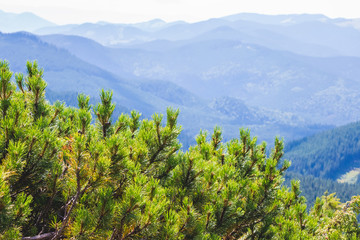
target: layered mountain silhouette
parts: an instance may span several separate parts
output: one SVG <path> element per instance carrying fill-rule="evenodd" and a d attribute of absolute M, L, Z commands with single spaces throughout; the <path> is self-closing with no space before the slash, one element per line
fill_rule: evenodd
<path fill-rule="evenodd" d="M 250 127 L 254 133 L 269 141 L 276 135 L 284 136 L 288 140 L 308 135 L 332 125 L 339 125 L 358 120 L 360 115 L 359 100 L 360 68 L 359 19 L 332 19 L 322 15 L 280 15 L 276 16 L 253 14 L 238 14 L 230 16 L 193 23 L 179 21 L 168 23 L 158 19 L 147 22 L 132 24 L 123 24 L 102 22 L 64 25 L 60 26 L 45 22 L 37 27 L 19 29 L 13 26 L 13 31 L 24 30 L 30 31 L 34 34 L 24 32 L 0 35 L 0 43 L 1 57 L 9 60 L 15 71 L 24 71 L 26 59 L 38 59 L 40 66 L 44 67 L 49 90 L 55 96 L 66 95 L 69 100 L 79 92 L 85 92 L 97 98 L 99 88 L 113 89 L 120 111 L 139 110 L 149 117 L 154 111 L 163 112 L 168 105 L 181 108 L 180 121 L 188 135 L 192 137 L 202 128 L 211 130 L 215 125 L 223 126 L 226 138 L 237 137 L 239 127 Z M 0 27 L 0 31 L 7 32 L 12 29 L 5 29 Z"/>
<path fill-rule="evenodd" d="M 161 42 L 153 42 L 145 47 L 135 48 L 116 48 L 106 47 L 94 41 L 81 37 L 62 35 L 48 35 L 40 37 L 45 41 L 68 50 L 80 58 L 117 75 L 129 78 L 149 79 L 167 81 L 172 82 L 200 97 L 209 100 L 220 97 L 226 96 L 240 99 L 249 105 L 288 112 L 301 116 L 308 122 L 339 125 L 358 120 L 360 115 L 360 111 L 358 99 L 359 92 L 360 58 L 344 56 L 334 57 L 317 57 L 305 56 L 286 51 L 280 51 L 266 48 L 259 45 L 249 44 L 234 40 L 214 39 L 181 43 L 169 43 L 173 46 L 166 45 L 167 51 L 160 48 Z"/>

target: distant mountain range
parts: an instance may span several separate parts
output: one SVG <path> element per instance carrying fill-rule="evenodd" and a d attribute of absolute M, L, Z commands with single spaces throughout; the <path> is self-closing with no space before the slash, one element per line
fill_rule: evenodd
<path fill-rule="evenodd" d="M 272 49 L 289 51 L 304 55 L 325 57 L 342 55 L 351 56 L 360 56 L 360 47 L 357 43 L 360 39 L 360 19 L 331 19 L 323 15 L 312 15 L 308 14 L 298 15 L 280 15 L 238 14 L 218 19 L 210 19 L 205 21 L 194 23 L 178 22 L 166 23 L 159 19 L 137 24 L 90 23 L 56 26 L 49 26 L 33 31 L 38 34 L 61 34 L 81 36 L 92 39 L 106 46 L 118 47 L 131 46 L 146 43 L 159 40 L 164 41 L 187 41 L 217 39 L 239 40 L 245 43 L 249 43 L 261 45 Z"/>
<path fill-rule="evenodd" d="M 151 79 L 155 80 L 170 81 L 196 95 L 209 101 L 214 98 L 225 96 L 243 100 L 247 105 L 292 113 L 303 118 L 306 122 L 339 125 L 358 120 L 360 115 L 360 58 L 354 57 L 316 57 L 304 56 L 288 52 L 269 49 L 259 45 L 249 44 L 234 40 L 214 39 L 198 41 L 177 42 L 171 43 L 167 50 L 161 49 L 162 42 L 152 42 L 152 46 L 146 43 L 146 47 L 132 48 L 110 48 L 85 38 L 65 35 L 47 35 L 40 38 L 45 41 L 58 47 L 66 49 L 81 59 L 95 65 L 124 78 Z"/>
<path fill-rule="evenodd" d="M 76 105 L 76 96 L 80 91 L 91 95 L 94 99 L 98 99 L 98 93 L 101 88 L 114 90 L 114 99 L 117 104 L 117 111 L 129 112 L 130 110 L 135 109 L 143 113 L 145 117 L 150 117 L 155 112 L 164 112 L 167 106 L 172 106 L 181 109 L 180 122 L 184 129 L 183 137 L 185 142 L 192 143 L 195 135 L 202 129 L 210 130 L 216 125 L 223 126 L 225 138 L 229 139 L 237 136 L 239 127 L 250 127 L 255 135 L 259 135 L 261 140 L 272 141 L 275 135 L 285 136 L 286 139 L 292 139 L 313 133 L 325 127 L 314 127 L 304 122 L 304 120 L 290 113 L 285 113 L 274 110 L 261 109 L 256 107 L 247 107 L 242 100 L 229 97 L 221 97 L 215 98 L 211 102 L 192 93 L 173 82 L 137 77 L 125 73 L 123 78 L 116 74 L 103 69 L 91 63 L 85 61 L 72 54 L 67 50 L 45 42 L 37 36 L 23 32 L 8 34 L 0 34 L 0 50 L 2 57 L 10 62 L 11 69 L 16 72 L 25 72 L 25 61 L 37 59 L 40 66 L 45 69 L 45 79 L 48 83 L 49 99 L 59 98 L 65 100 L 72 105 Z M 232 110 L 228 112 L 223 111 L 228 108 Z M 240 105 L 244 108 L 234 107 Z"/>
<path fill-rule="evenodd" d="M 216 125 L 223 126 L 226 139 L 237 136 L 239 127 L 250 127 L 255 134 L 268 141 L 276 135 L 284 136 L 287 141 L 314 133 L 333 125 L 339 125 L 358 120 L 360 115 L 360 36 L 359 19 L 331 19 L 322 15 L 282 15 L 274 16 L 254 14 L 239 14 L 195 23 L 177 22 L 167 23 L 159 19 L 135 24 L 118 24 L 103 22 L 65 25 L 59 26 L 45 21 L 34 25 L 38 18 L 32 14 L 27 20 L 28 25 L 13 25 L 12 31 L 25 30 L 33 33 L 0 34 L 0 58 L 8 59 L 14 71 L 23 71 L 26 59 L 38 59 L 40 66 L 44 67 L 49 90 L 52 96 L 66 96 L 67 101 L 75 101 L 77 92 L 85 92 L 97 98 L 99 88 L 112 89 L 120 111 L 138 110 L 148 117 L 155 111 L 163 113 L 167 105 L 181 108 L 180 122 L 184 127 L 184 133 L 192 138 L 201 128 L 210 130 Z M 11 15 L 15 19 L 21 19 L 22 14 L 12 14 L 0 12 L 0 17 Z M 6 29 L 0 25 L 0 31 L 11 32 L 11 23 Z"/>

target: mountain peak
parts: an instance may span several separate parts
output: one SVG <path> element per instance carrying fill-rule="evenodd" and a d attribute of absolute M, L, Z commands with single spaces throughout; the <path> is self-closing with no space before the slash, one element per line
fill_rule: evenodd
<path fill-rule="evenodd" d="M 253 13 L 238 13 L 240 14 L 236 14 L 228 16 L 221 18 L 223 19 L 234 22 L 240 20 L 254 22 L 262 24 L 280 24 L 285 25 L 302 23 L 303 22 L 316 21 L 320 21 L 324 22 L 330 19 L 326 16 L 321 14 L 288 14 L 272 15 Z"/>
<path fill-rule="evenodd" d="M 3 11 L 0 10 L 0 31 L 5 32 L 29 31 L 34 31 L 37 29 L 45 27 L 53 26 L 57 25 L 36 15 L 30 12 L 16 13 L 11 13 Z"/>
<path fill-rule="evenodd" d="M 165 23 L 167 22 L 159 18 L 154 18 L 156 19 L 153 19 L 147 22 L 150 23 Z"/>

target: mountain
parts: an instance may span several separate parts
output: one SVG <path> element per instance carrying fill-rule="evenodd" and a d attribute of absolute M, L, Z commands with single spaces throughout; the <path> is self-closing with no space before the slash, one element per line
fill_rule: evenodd
<path fill-rule="evenodd" d="M 171 26 L 181 24 L 186 24 L 186 22 L 182 21 L 177 21 L 168 23 L 161 19 L 155 19 L 145 22 L 130 24 L 129 25 L 140 29 L 147 32 L 155 32 L 168 27 Z"/>
<path fill-rule="evenodd" d="M 157 39 L 157 36 L 153 33 L 169 27 L 180 25 L 187 25 L 187 23 L 180 21 L 168 23 L 160 19 L 155 19 L 150 21 L 132 24 L 117 24 L 105 22 L 94 23 L 72 24 L 57 26 L 44 27 L 36 30 L 34 33 L 42 35 L 58 34 L 78 36 L 85 37 L 96 41 L 106 46 L 117 46 L 130 45 L 153 41 Z"/>
<path fill-rule="evenodd" d="M 284 50 L 303 55 L 323 57 L 336 56 L 360 56 L 360 48 L 358 43 L 360 39 L 359 23 L 357 19 L 332 19 L 323 15 L 309 14 L 274 15 L 266 15 L 244 13 L 221 18 L 211 19 L 195 23 L 177 22 L 167 23 L 159 19 L 155 19 L 147 22 L 132 24 L 92 23 L 47 27 L 36 30 L 35 33 L 43 35 L 54 34 L 61 34 L 81 36 L 92 39 L 106 46 L 119 47 L 130 47 L 136 44 L 135 48 L 139 48 L 139 45 L 146 44 L 153 41 L 165 41 L 178 42 L 183 41 L 187 43 L 201 40 L 218 39 L 238 40 L 244 43 L 260 45 L 275 50 Z"/>
<path fill-rule="evenodd" d="M 288 52 L 275 50 L 253 44 L 244 43 L 238 40 L 220 39 L 197 39 L 193 41 L 161 42 L 154 42 L 138 48 L 109 48 L 85 38 L 65 35 L 47 35 L 40 38 L 47 42 L 68 50 L 81 59 L 122 77 L 129 79 L 140 79 L 170 81 L 192 93 L 208 101 L 225 96 L 240 99 L 247 105 L 290 113 L 300 116 L 308 122 L 335 125 L 341 125 L 356 120 L 360 113 L 358 98 L 360 91 L 360 82 L 358 77 L 360 73 L 360 58 L 352 57 L 330 57 L 324 58 L 304 56 Z M 161 45 L 165 45 L 165 49 L 161 49 Z M 227 32 L 232 29 L 222 29 Z"/>
<path fill-rule="evenodd" d="M 31 13 L 25 13 L 19 14 L 0 12 L 0 31 L 6 32 L 27 31 L 42 35 L 57 34 L 75 35 L 92 39 L 106 46 L 119 47 L 128 47 L 134 45 L 144 44 L 154 41 L 193 41 L 197 39 L 226 39 L 237 40 L 247 43 L 260 45 L 272 49 L 290 51 L 298 54 L 323 57 L 344 55 L 349 56 L 360 56 L 360 48 L 358 43 L 360 39 L 360 28 L 359 19 L 332 19 L 320 14 L 265 15 L 250 13 L 242 13 L 220 18 L 193 23 L 188 23 L 180 21 L 168 23 L 160 19 L 155 19 L 145 22 L 130 24 L 117 24 L 105 22 L 62 25 L 58 26 Z"/>
<path fill-rule="evenodd" d="M 47 27 L 52 27 L 57 25 L 35 15 L 35 14 L 28 12 L 18 14 L 5 12 L 0 10 L 0 31 L 3 32 L 29 31 L 34 31 L 37 29 Z"/>
<path fill-rule="evenodd" d="M 101 88 L 113 89 L 115 93 L 114 99 L 124 107 L 130 109 L 135 108 L 140 109 L 145 113 L 151 113 L 155 110 L 155 106 L 151 105 L 146 99 L 148 95 L 132 87 L 119 77 L 104 70 L 79 59 L 67 51 L 44 42 L 34 35 L 23 32 L 9 34 L 0 34 L 0 44 L 1 58 L 10 61 L 11 69 L 15 72 L 25 72 L 25 64 L 27 60 L 37 60 L 40 66 L 45 69 L 44 77 L 48 84 L 48 88 L 56 92 L 83 92 L 92 96 L 97 97 Z"/>
<path fill-rule="evenodd" d="M 85 24 L 73 25 L 74 24 L 57 27 L 47 27 L 39 29 L 34 33 L 39 34 L 63 34 L 70 35 L 81 36 L 92 39 L 104 45 L 111 46 L 122 44 L 132 44 L 147 41 L 153 40 L 150 34 L 130 25 L 119 24 L 103 23 L 83 23 Z"/>
<path fill-rule="evenodd" d="M 289 112 L 272 111 L 268 109 L 259 108 L 255 107 L 251 107 L 245 104 L 245 102 L 239 99 L 226 96 L 224 97 L 216 98 L 211 102 L 209 106 L 216 111 L 221 115 L 228 116 L 234 123 L 255 124 L 273 124 L 275 123 L 280 125 L 285 124 L 296 126 L 305 125 L 304 119 L 297 116 Z"/>
<path fill-rule="evenodd" d="M 271 34 L 277 33 L 291 40 L 286 42 L 290 44 L 294 41 L 311 45 L 314 50 L 316 46 L 321 47 L 328 48 L 330 54 L 332 49 L 334 55 L 337 51 L 337 55 L 356 56 L 360 56 L 360 49 L 357 43 L 360 38 L 359 23 L 359 19 L 332 19 L 320 14 L 300 14 L 278 15 L 266 15 L 250 13 L 242 13 L 221 18 L 222 19 L 233 22 L 233 26 L 239 25 L 242 31 L 245 21 L 258 24 L 257 26 L 253 25 L 252 30 L 256 29 Z M 314 56 L 319 56 L 318 53 L 311 53 L 305 50 L 305 53 Z M 277 43 L 274 47 L 278 48 Z"/>
<path fill-rule="evenodd" d="M 117 114 L 135 109 L 143 113 L 145 117 L 149 117 L 155 112 L 163 113 L 169 105 L 180 110 L 179 123 L 183 126 L 184 130 L 181 136 L 182 142 L 187 146 L 194 142 L 194 137 L 198 134 L 200 129 L 211 131 L 215 125 L 222 125 L 225 139 L 230 139 L 238 136 L 239 127 L 249 127 L 254 135 L 259 135 L 260 139 L 272 143 L 275 135 L 282 136 L 287 140 L 299 138 L 321 130 L 324 126 L 313 126 L 294 119 L 298 119 L 291 114 L 263 109 L 258 113 L 256 108 L 249 108 L 252 115 L 246 121 L 239 118 L 234 118 L 232 113 L 225 113 L 219 112 L 219 108 L 229 108 L 240 100 L 231 98 L 224 102 L 220 101 L 216 105 L 210 104 L 209 100 L 202 98 L 183 87 L 175 81 L 170 81 L 164 79 L 144 77 L 140 73 L 138 76 L 132 72 L 120 70 L 126 69 L 128 65 L 120 63 L 132 64 L 143 51 L 139 51 L 136 55 L 133 49 L 118 49 L 114 51 L 88 39 L 67 36 L 57 40 L 65 45 L 79 47 L 79 51 L 74 53 L 61 47 L 45 42 L 46 37 L 41 38 L 28 33 L 21 32 L 10 34 L 0 34 L 0 50 L 3 58 L 8 60 L 14 72 L 25 72 L 25 60 L 37 59 L 40 66 L 45 69 L 45 79 L 48 83 L 48 89 L 50 93 L 50 101 L 59 98 L 75 106 L 77 93 L 82 92 L 91 95 L 95 103 L 98 99 L 98 93 L 101 88 L 114 90 L 114 100 L 117 105 Z M 236 113 L 239 116 L 246 113 L 239 109 Z M 112 60 L 109 56 L 116 56 L 117 61 Z M 141 68 L 137 68 L 138 73 L 142 72 Z M 152 56 L 159 55 L 153 51 Z M 99 65 L 109 67 L 104 69 Z M 56 39 L 56 35 L 49 37 Z M 81 50 L 80 46 L 87 46 Z M 117 67 L 118 71 L 111 71 Z M 154 74 L 158 75 L 157 69 Z"/>
<path fill-rule="evenodd" d="M 280 26 L 271 29 L 278 33 L 280 33 L 288 37 L 305 43 L 317 45 L 321 45 L 338 51 L 338 55 L 351 56 L 360 56 L 360 48 L 359 44 L 357 44 L 360 40 L 360 32 L 359 30 L 349 26 L 340 26 L 336 24 L 330 22 L 314 21 L 309 22 L 305 22 L 294 25 L 288 26 Z"/>
<path fill-rule="evenodd" d="M 262 24 L 277 25 L 290 25 L 297 24 L 305 22 L 311 22 L 316 21 L 325 22 L 330 21 L 330 18 L 326 17 L 325 15 L 319 14 L 295 14 L 273 15 L 268 15 L 253 13 L 238 13 L 240 14 L 236 14 L 224 17 L 222 19 L 229 21 L 236 21 L 241 20 L 254 22 Z"/>
<path fill-rule="evenodd" d="M 357 182 L 358 176 L 360 173 L 359 169 L 360 163 L 360 122 L 356 122 L 329 130 L 295 141 L 286 144 L 285 153 L 284 158 L 291 160 L 291 166 L 288 170 L 300 173 L 304 175 L 312 175 L 312 176 L 336 180 L 340 182 Z"/>
<path fill-rule="evenodd" d="M 171 105 L 181 108 L 184 113 L 180 120 L 194 133 L 198 131 L 200 122 L 193 126 L 191 119 L 202 119 L 198 116 L 206 116 L 205 129 L 211 129 L 215 124 L 223 125 L 228 136 L 234 136 L 240 124 L 247 127 L 251 127 L 256 134 L 264 134 L 268 140 L 271 134 L 284 135 L 287 140 L 313 133 L 318 125 L 341 125 L 356 120 L 360 112 L 359 104 L 360 88 L 360 57 L 336 56 L 346 51 L 356 52 L 360 32 L 354 28 L 338 25 L 346 20 L 326 18 L 316 15 L 291 15 L 296 21 L 284 24 L 284 15 L 273 20 L 254 20 L 250 14 L 247 18 L 238 16 L 231 19 L 212 19 L 196 23 L 187 23 L 183 22 L 167 23 L 158 19 L 144 23 L 132 24 L 115 24 L 102 22 L 50 27 L 38 31 L 61 32 L 65 34 L 40 35 L 37 41 L 45 42 L 54 48 L 65 52 L 74 58 L 102 70 L 108 74 L 111 84 L 103 84 L 116 91 L 117 86 L 112 87 L 113 82 L 121 82 L 121 87 L 128 88 L 129 96 L 132 100 L 126 100 L 127 95 L 120 99 L 121 105 L 128 109 L 135 108 L 149 114 L 154 110 L 162 110 Z M 347 49 L 332 49 L 333 40 L 322 42 L 321 34 L 310 36 L 314 32 L 325 33 L 324 38 L 332 38 L 334 32 L 341 33 L 337 40 L 341 45 L 347 45 Z M 91 81 L 89 91 L 95 92 L 101 85 L 99 81 Z M 77 85 L 67 84 L 62 91 L 73 91 Z M 296 51 L 318 54 L 323 57 L 317 57 L 298 54 Z M 267 16 L 261 16 L 265 19 L 274 18 Z M 342 44 L 342 38 L 349 39 Z M 265 21 L 273 21 L 271 25 Z M 14 44 L 10 49 L 16 49 Z M 62 55 L 56 61 L 61 61 Z M 239 106 L 239 112 L 234 106 Z M 304 36 L 299 37 L 301 31 Z M 47 58 L 45 62 L 52 60 Z"/>
<path fill-rule="evenodd" d="M 360 30 L 360 18 L 356 18 L 358 19 L 339 19 L 341 20 L 336 23 L 340 26 L 347 26 L 352 27 L 356 29 Z"/>
<path fill-rule="evenodd" d="M 323 46 L 319 44 L 304 43 L 295 38 L 291 38 L 291 36 L 286 36 L 280 32 L 276 32 L 265 28 L 261 25 L 242 21 L 233 22 L 227 26 L 222 26 L 202 34 L 191 40 L 199 41 L 219 39 L 228 40 L 237 40 L 246 43 L 259 45 L 267 48 L 276 50 L 289 51 L 298 54 L 311 56 L 315 56 L 326 57 L 338 55 L 338 51 L 335 50 L 329 47 Z"/>

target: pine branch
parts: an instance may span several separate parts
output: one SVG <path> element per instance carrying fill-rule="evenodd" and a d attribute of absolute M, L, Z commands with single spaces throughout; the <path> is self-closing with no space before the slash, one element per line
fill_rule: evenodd
<path fill-rule="evenodd" d="M 51 205 L 52 204 L 57 192 L 56 189 L 56 183 L 58 179 L 58 177 L 56 174 L 53 182 L 52 190 L 52 194 L 49 201 L 48 202 L 46 206 L 40 214 L 35 224 L 37 227 L 39 223 L 40 223 L 44 216 L 47 212 L 49 209 Z"/>
<path fill-rule="evenodd" d="M 55 234 L 55 232 L 49 232 L 51 233 L 46 233 L 30 237 L 23 237 L 22 240 L 44 240 L 51 239 Z"/>
<path fill-rule="evenodd" d="M 68 221 L 73 210 L 76 205 L 78 200 L 80 197 L 81 191 L 80 180 L 79 169 L 76 173 L 77 181 L 77 191 L 75 196 L 71 199 L 69 201 L 66 205 L 68 205 L 71 201 L 71 205 L 69 209 L 66 213 L 61 226 L 59 230 L 57 230 L 51 240 L 54 240 L 59 239 L 68 223 Z"/>

